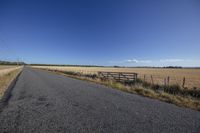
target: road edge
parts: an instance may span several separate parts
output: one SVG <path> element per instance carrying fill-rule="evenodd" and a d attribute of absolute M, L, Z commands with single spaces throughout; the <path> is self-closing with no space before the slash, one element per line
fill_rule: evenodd
<path fill-rule="evenodd" d="M 111 89 L 119 90 L 120 91 L 131 94 L 134 94 L 144 97 L 156 100 L 166 103 L 174 105 L 178 107 L 189 109 L 197 111 L 200 111 L 199 108 L 195 108 L 184 105 L 179 105 L 181 104 L 172 101 L 170 101 L 174 99 L 172 98 L 173 99 L 168 99 L 164 97 L 165 98 L 160 97 L 159 99 L 159 97 L 157 98 L 150 96 L 140 93 L 139 93 L 136 91 L 131 91 L 127 90 L 129 89 L 125 90 L 122 88 L 114 86 L 104 83 L 98 82 L 91 80 L 90 80 L 86 78 L 82 78 L 72 75 L 66 74 L 60 71 L 51 70 L 47 69 L 33 68 L 34 69 L 42 70 L 47 72 L 56 74 L 61 75 L 66 77 L 71 78 L 78 80 L 84 81 L 90 83 L 94 83 L 100 85 L 102 85 Z M 138 89 L 140 90 L 140 88 L 135 88 Z"/>
<path fill-rule="evenodd" d="M 15 86 L 17 81 L 23 70 L 21 70 L 18 74 L 11 82 L 8 86 L 4 94 L 0 100 L 0 113 L 1 113 L 3 108 L 7 105 L 7 103 L 9 100 L 11 96 L 12 91 L 14 87 Z"/>

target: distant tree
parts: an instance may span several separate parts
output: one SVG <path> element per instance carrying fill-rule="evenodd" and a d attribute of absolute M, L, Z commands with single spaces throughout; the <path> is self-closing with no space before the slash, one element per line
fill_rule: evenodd
<path fill-rule="evenodd" d="M 16 62 L 4 61 L 0 61 L 0 65 L 25 65 L 25 63 L 23 62 Z"/>
<path fill-rule="evenodd" d="M 179 69 L 183 67 L 180 66 L 167 66 L 163 68 L 170 68 Z"/>

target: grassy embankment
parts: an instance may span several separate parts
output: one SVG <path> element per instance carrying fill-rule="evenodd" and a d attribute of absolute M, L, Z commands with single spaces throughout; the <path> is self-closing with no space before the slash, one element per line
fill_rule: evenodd
<path fill-rule="evenodd" d="M 187 89 L 182 88 L 178 85 L 171 85 L 167 86 L 159 85 L 153 85 L 147 82 L 146 82 L 139 80 L 134 84 L 132 85 L 126 85 L 122 83 L 117 82 L 110 80 L 103 80 L 94 75 L 83 75 L 79 73 L 75 72 L 53 70 L 51 69 L 47 69 L 43 68 L 43 69 L 70 77 L 82 80 L 94 82 L 100 84 L 116 89 L 126 92 L 131 93 L 138 94 L 147 97 L 160 100 L 165 102 L 174 104 L 178 106 L 185 107 L 200 111 L 200 100 L 194 96 L 189 94 L 194 91 L 195 93 L 197 92 L 199 97 L 199 91 L 200 90 L 191 90 L 191 91 L 186 88 Z M 161 91 L 158 88 L 164 89 Z"/>
<path fill-rule="evenodd" d="M 21 69 L 22 68 L 17 68 L 19 69 L 15 69 L 11 71 L 10 71 L 7 73 L 0 75 L 0 100 L 4 94 L 4 93 L 9 85 L 13 80 L 13 78 L 14 80 L 16 76 L 20 73 Z M 2 72 L 3 74 L 3 70 L 1 70 L 0 73 Z M 5 68 L 4 70 L 6 70 Z"/>

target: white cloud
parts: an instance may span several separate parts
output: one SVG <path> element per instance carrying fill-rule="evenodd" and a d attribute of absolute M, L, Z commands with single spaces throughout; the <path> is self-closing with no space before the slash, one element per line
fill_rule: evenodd
<path fill-rule="evenodd" d="M 160 62 L 182 62 L 186 60 L 183 59 L 161 59 Z"/>
<path fill-rule="evenodd" d="M 185 59 L 173 58 L 165 59 L 149 60 L 139 60 L 134 58 L 132 59 L 123 60 L 115 61 L 110 61 L 109 63 L 116 65 L 129 66 L 175 66 L 192 67 L 196 67 L 200 66 L 200 60 L 196 59 L 198 60 L 190 59 Z"/>
<path fill-rule="evenodd" d="M 150 63 L 153 61 L 149 60 L 142 60 L 132 59 L 128 59 L 128 60 L 114 61 L 110 61 L 108 62 L 114 64 L 117 63 L 121 63 L 119 64 L 126 63 L 134 64 L 137 63 Z"/>
<path fill-rule="evenodd" d="M 139 61 L 135 59 L 128 59 L 130 60 L 125 60 L 125 62 L 132 63 L 138 63 Z"/>
<path fill-rule="evenodd" d="M 153 61 L 149 60 L 142 60 L 132 59 L 128 59 L 130 60 L 125 60 L 125 62 L 130 63 L 151 63 Z"/>

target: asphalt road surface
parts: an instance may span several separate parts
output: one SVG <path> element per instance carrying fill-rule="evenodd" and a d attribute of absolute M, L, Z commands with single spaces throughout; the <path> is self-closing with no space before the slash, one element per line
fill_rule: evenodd
<path fill-rule="evenodd" d="M 12 92 L 12 96 L 0 114 L 0 132 L 19 133 L 28 133 L 32 132 L 37 133 L 54 133 L 58 132 L 77 133 L 142 133 L 159 133 L 163 132 L 170 133 L 195 133 L 200 132 L 200 112 L 184 108 L 178 107 L 174 105 L 132 94 L 126 93 L 100 85 L 74 79 L 44 71 L 28 68 L 24 68 Z"/>

